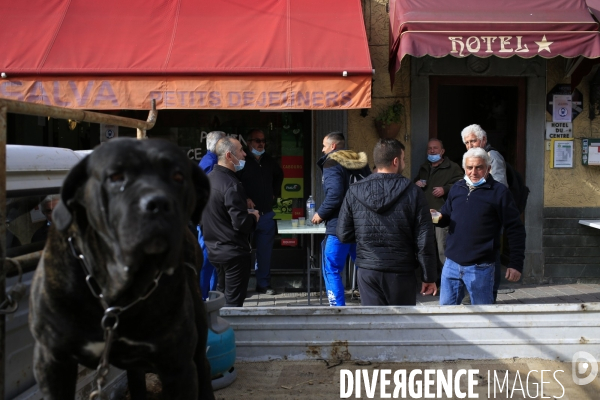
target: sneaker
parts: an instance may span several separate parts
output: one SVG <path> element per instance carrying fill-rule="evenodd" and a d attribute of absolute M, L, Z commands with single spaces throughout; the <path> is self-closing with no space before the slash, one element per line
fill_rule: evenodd
<path fill-rule="evenodd" d="M 276 295 L 277 293 L 271 286 L 263 287 L 261 287 L 257 286 L 255 290 L 258 293 L 270 295 Z"/>

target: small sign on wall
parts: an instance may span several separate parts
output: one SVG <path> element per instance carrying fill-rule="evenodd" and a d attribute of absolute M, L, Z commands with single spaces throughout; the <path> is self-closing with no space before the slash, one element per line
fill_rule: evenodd
<path fill-rule="evenodd" d="M 549 140 L 555 138 L 573 138 L 573 122 L 546 122 L 546 139 Z"/>
<path fill-rule="evenodd" d="M 573 138 L 569 139 L 551 139 L 551 159 L 552 161 L 551 168 L 573 168 Z"/>
<path fill-rule="evenodd" d="M 118 137 L 118 128 L 120 128 L 116 125 L 102 124 L 101 122 L 100 127 L 100 140 L 101 142 L 105 142 L 113 138 Z"/>
<path fill-rule="evenodd" d="M 600 139 L 594 138 L 584 138 L 582 141 L 582 164 L 592 166 L 600 166 Z"/>

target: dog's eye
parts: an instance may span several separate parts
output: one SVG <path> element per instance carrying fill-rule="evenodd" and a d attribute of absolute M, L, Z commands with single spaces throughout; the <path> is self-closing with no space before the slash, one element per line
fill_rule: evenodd
<path fill-rule="evenodd" d="M 125 178 L 124 174 L 119 172 L 120 173 L 114 173 L 109 176 L 110 181 L 113 182 L 122 182 Z"/>
<path fill-rule="evenodd" d="M 175 172 L 172 177 L 172 178 L 175 182 L 182 183 L 184 181 L 184 177 L 182 173 L 180 172 Z"/>

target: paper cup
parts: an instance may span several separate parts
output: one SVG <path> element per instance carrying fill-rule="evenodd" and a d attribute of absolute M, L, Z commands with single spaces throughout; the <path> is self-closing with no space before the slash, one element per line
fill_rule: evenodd
<path fill-rule="evenodd" d="M 305 217 L 300 217 L 299 216 L 298 221 L 299 226 L 305 226 Z"/>
<path fill-rule="evenodd" d="M 292 226 L 292 228 L 297 228 L 298 226 L 298 219 L 293 219 L 291 220 Z"/>

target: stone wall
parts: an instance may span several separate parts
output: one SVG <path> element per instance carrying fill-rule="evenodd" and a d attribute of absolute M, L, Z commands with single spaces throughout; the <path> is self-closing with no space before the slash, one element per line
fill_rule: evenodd
<path fill-rule="evenodd" d="M 410 147 L 407 141 L 410 130 L 410 63 L 409 56 L 403 60 L 401 70 L 396 74 L 394 88 L 392 92 L 388 71 L 389 35 L 389 15 L 386 10 L 387 1 L 379 0 L 363 0 L 363 9 L 366 30 L 373 67 L 376 71 L 372 90 L 372 108 L 367 110 L 367 115 L 363 116 L 365 111 L 351 109 L 348 113 L 348 136 L 349 148 L 358 151 L 363 151 L 369 156 L 369 164 L 373 166 L 372 152 L 378 138 L 374 124 L 374 120 L 381 111 L 398 99 L 404 106 L 404 117 L 402 121 L 402 127 L 397 139 L 404 143 L 406 147 L 405 161 L 406 160 L 405 176 L 410 177 Z"/>
<path fill-rule="evenodd" d="M 582 151 L 582 138 L 589 137 L 600 138 L 600 117 L 596 117 L 593 121 L 589 119 L 589 82 L 594 77 L 593 73 L 583 79 L 577 88 L 583 94 L 583 111 L 573 121 L 574 149 L 574 168 L 564 169 L 556 169 L 550 168 L 551 161 L 550 156 L 550 151 L 545 152 L 544 174 L 545 178 L 544 193 L 544 207 L 600 207 L 600 166 L 583 166 L 581 157 Z M 547 92 L 551 91 L 556 84 L 570 84 L 570 78 L 565 78 L 565 58 L 548 59 L 547 66 Z M 552 116 L 546 111 L 546 120 L 551 122 Z M 600 220 L 600 212 L 594 218 Z"/>

